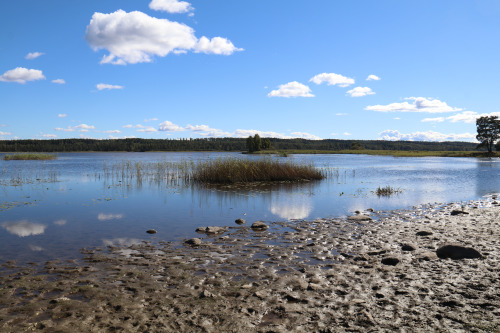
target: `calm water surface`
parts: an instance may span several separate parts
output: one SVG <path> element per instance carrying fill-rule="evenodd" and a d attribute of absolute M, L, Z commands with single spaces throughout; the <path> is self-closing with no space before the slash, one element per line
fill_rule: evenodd
<path fill-rule="evenodd" d="M 133 244 L 144 240 L 169 241 L 199 236 L 193 231 L 200 226 L 233 226 L 235 218 L 244 218 L 250 223 L 257 220 L 272 221 L 344 216 L 358 210 L 372 208 L 376 210 L 399 209 L 427 203 L 442 203 L 475 199 L 485 195 L 500 192 L 500 159 L 445 158 L 398 158 L 387 156 L 349 155 L 296 155 L 280 159 L 306 162 L 327 170 L 330 176 L 324 181 L 241 188 L 202 187 L 179 181 L 160 181 L 154 175 L 138 178 L 131 174 L 122 175 L 121 168 L 126 164 L 158 162 L 193 163 L 219 157 L 263 158 L 233 153 L 62 153 L 53 161 L 0 161 L 0 263 L 7 260 L 36 261 L 58 258 L 78 258 L 80 248 L 121 244 Z M 388 198 L 375 195 L 372 191 L 387 185 L 401 189 L 402 193 Z M 157 229 L 159 234 L 152 236 L 145 233 L 146 229 Z"/>

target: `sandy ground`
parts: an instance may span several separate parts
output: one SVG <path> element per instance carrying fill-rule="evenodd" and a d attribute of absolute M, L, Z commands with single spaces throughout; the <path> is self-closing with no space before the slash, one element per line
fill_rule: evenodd
<path fill-rule="evenodd" d="M 262 231 L 252 230 L 250 221 L 218 234 L 200 235 L 201 242 L 193 241 L 195 245 L 172 243 L 148 244 L 82 250 L 86 255 L 85 261 L 59 262 L 19 267 L 11 262 L 3 264 L 0 279 L 0 332 L 40 331 L 45 332 L 392 332 L 500 332 L 500 207 L 493 197 L 465 205 L 423 206 L 410 211 L 363 212 L 354 219 L 329 219 L 268 223 L 269 229 Z M 468 259 L 439 258 L 436 251 L 443 245 L 452 243 L 480 252 L 480 258 Z M 159 230 L 153 237 L 160 241 L 163 230 Z"/>

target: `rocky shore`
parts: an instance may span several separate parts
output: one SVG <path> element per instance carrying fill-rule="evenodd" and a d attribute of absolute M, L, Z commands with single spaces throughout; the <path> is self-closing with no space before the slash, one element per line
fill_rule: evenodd
<path fill-rule="evenodd" d="M 0 331 L 5 332 L 269 332 L 500 332 L 500 206 L 494 197 L 462 205 L 424 206 L 406 211 L 376 212 L 360 212 L 354 217 L 308 221 L 266 222 L 252 228 L 252 223 L 239 220 L 232 228 L 214 228 L 200 225 L 200 236 L 183 243 L 145 243 L 126 246 L 81 250 L 87 255 L 83 261 L 49 262 L 42 266 L 17 267 L 13 262 L 4 263 L 0 272 Z M 149 236 L 161 240 L 162 229 Z"/>

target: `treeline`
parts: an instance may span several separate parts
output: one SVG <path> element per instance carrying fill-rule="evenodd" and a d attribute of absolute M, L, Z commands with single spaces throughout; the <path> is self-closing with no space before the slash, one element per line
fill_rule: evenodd
<path fill-rule="evenodd" d="M 142 152 L 149 151 L 247 151 L 247 138 L 224 138 L 170 139 L 142 139 L 138 138 L 128 139 L 109 139 L 105 140 L 89 139 L 74 139 L 34 140 L 0 140 L 0 152 L 80 152 L 97 151 L 101 152 L 122 151 Z M 281 150 L 341 150 L 358 149 L 383 150 L 420 151 L 475 151 L 478 144 L 466 142 L 428 142 L 406 141 L 358 140 L 342 140 L 332 139 L 318 140 L 269 138 L 270 144 L 270 149 Z"/>

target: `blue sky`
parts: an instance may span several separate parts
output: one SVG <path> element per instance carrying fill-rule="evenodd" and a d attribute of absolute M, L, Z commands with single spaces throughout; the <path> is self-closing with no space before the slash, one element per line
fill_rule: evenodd
<path fill-rule="evenodd" d="M 500 73 L 500 2 L 492 0 L 339 1 L 329 0 L 295 1 L 248 1 L 104 0 L 17 0 L 0 2 L 0 139 L 95 138 L 121 138 L 130 137 L 153 138 L 244 137 L 258 133 L 263 136 L 278 137 L 451 141 L 473 141 L 476 133 L 475 118 L 484 115 L 500 115 L 498 84 Z"/>

